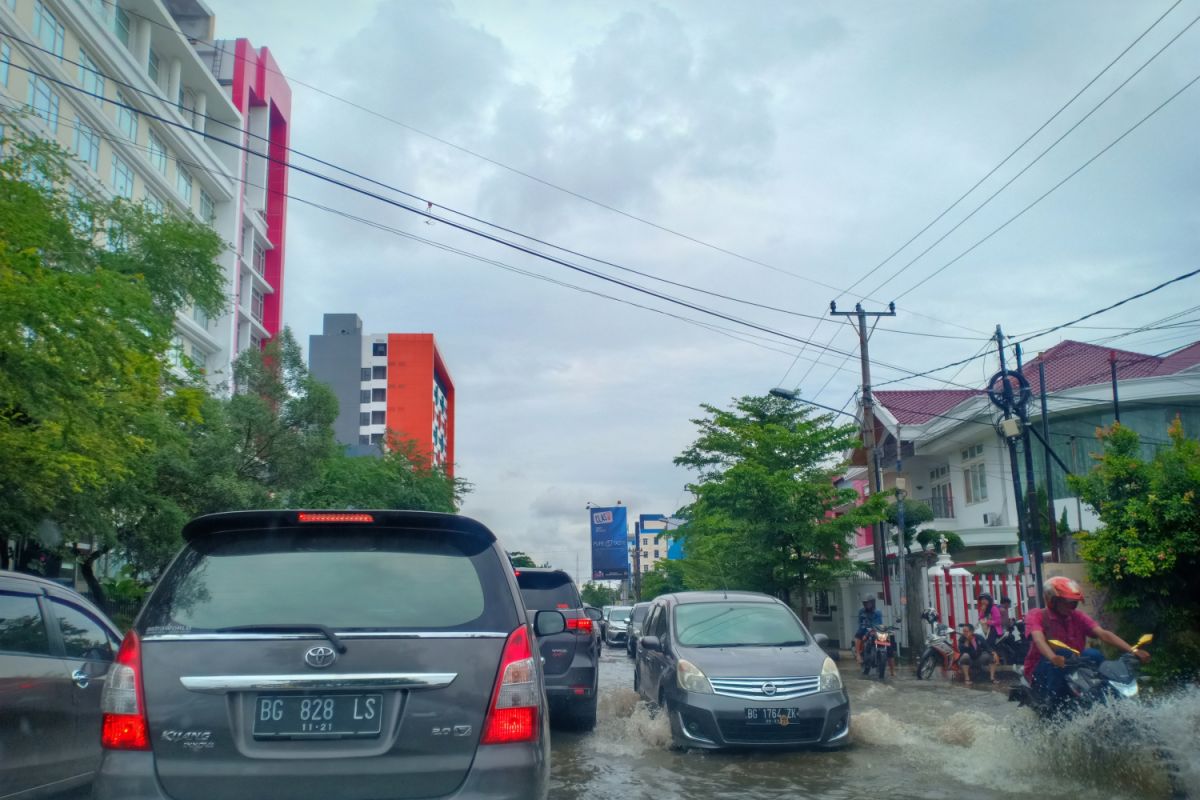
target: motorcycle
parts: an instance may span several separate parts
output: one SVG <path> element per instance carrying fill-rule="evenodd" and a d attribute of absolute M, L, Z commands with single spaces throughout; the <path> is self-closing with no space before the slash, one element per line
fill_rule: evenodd
<path fill-rule="evenodd" d="M 918 680 L 929 680 L 939 666 L 944 666 L 953 654 L 954 650 L 951 638 L 953 634 L 948 626 L 942 623 L 932 608 L 925 611 L 921 616 L 930 626 L 930 632 L 926 635 L 925 648 L 918 662 L 917 675 Z"/>
<path fill-rule="evenodd" d="M 1023 675 L 1019 684 L 1010 690 L 1008 700 L 1023 706 L 1029 706 L 1043 719 L 1051 719 L 1059 716 L 1089 709 L 1094 705 L 1133 699 L 1138 695 L 1138 673 L 1141 663 L 1135 652 L 1153 640 L 1152 634 L 1145 634 L 1134 645 L 1134 652 L 1122 654 L 1120 658 L 1099 663 L 1081 657 L 1078 651 L 1057 640 L 1049 640 L 1050 647 L 1067 650 L 1074 655 L 1066 657 L 1065 671 L 1068 695 L 1065 701 L 1058 698 L 1047 698 L 1035 691 Z"/>
<path fill-rule="evenodd" d="M 869 675 L 872 670 L 876 670 L 880 680 L 884 679 L 893 647 L 893 633 L 899 629 L 895 626 L 874 626 L 868 632 L 864 642 L 862 666 L 864 675 Z"/>
<path fill-rule="evenodd" d="M 1025 621 L 1017 621 L 1010 624 L 1004 634 L 998 638 L 995 644 L 995 651 L 1000 657 L 1003 663 L 1020 667 L 1024 662 L 1032 641 L 1025 634 Z"/>

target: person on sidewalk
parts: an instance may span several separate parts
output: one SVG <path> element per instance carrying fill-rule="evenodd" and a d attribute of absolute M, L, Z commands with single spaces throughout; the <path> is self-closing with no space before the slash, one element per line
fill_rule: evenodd
<path fill-rule="evenodd" d="M 972 669 L 981 669 L 990 665 L 994 671 L 994 656 L 988 651 L 982 638 L 976 635 L 974 628 L 968 623 L 961 623 L 960 628 L 957 663 L 963 675 L 964 683 L 967 687 L 973 686 L 972 675 Z"/>
<path fill-rule="evenodd" d="M 990 654 L 989 675 L 992 684 L 998 684 L 996 677 L 996 671 L 999 660 L 999 655 L 997 651 L 997 643 L 1004 631 L 1002 614 L 1000 608 L 996 606 L 990 593 L 981 593 L 977 599 L 977 608 L 979 623 L 979 632 L 984 650 Z"/>

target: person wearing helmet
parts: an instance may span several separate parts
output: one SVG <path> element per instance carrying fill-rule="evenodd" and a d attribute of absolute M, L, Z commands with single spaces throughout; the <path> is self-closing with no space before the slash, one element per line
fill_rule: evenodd
<path fill-rule="evenodd" d="M 862 607 L 858 613 L 858 626 L 855 636 L 855 647 L 856 661 L 861 664 L 864 641 L 869 631 L 876 626 L 882 626 L 883 620 L 881 612 L 876 609 L 876 596 L 872 594 L 863 594 L 862 599 Z"/>
<path fill-rule="evenodd" d="M 1077 607 L 1084 599 L 1078 583 L 1064 576 L 1054 576 L 1044 582 L 1044 608 L 1031 611 L 1026 617 L 1027 632 L 1032 636 L 1033 646 L 1029 649 L 1024 666 L 1024 675 L 1036 693 L 1056 704 L 1065 698 L 1068 692 L 1063 669 L 1069 651 L 1052 647 L 1048 641 L 1057 640 L 1080 652 L 1082 656 L 1099 664 L 1104 658 L 1098 649 L 1086 647 L 1088 637 L 1096 638 L 1125 652 L 1134 652 L 1143 663 L 1149 661 L 1150 653 L 1135 649 L 1114 633 L 1103 628 Z"/>

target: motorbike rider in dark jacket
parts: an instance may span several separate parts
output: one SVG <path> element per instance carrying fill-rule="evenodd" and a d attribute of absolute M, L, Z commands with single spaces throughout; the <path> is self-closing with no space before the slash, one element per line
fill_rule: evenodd
<path fill-rule="evenodd" d="M 854 636 L 855 644 L 856 661 L 861 665 L 863 650 L 864 640 L 870 630 L 877 626 L 882 626 L 883 620 L 881 612 L 876 609 L 876 598 L 874 594 L 867 594 L 862 596 L 862 607 L 858 613 L 858 627 Z"/>

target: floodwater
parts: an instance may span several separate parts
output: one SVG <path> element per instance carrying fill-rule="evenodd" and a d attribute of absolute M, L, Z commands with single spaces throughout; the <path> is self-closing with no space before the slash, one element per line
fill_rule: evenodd
<path fill-rule="evenodd" d="M 1119 709 L 1104 709 L 1053 730 L 1040 725 L 1029 711 L 1007 701 L 1007 691 L 977 684 L 972 690 L 936 676 L 933 681 L 918 681 L 908 673 L 882 683 L 859 676 L 851 659 L 839 662 L 851 696 L 853 745 L 839 752 L 725 753 L 672 750 L 666 718 L 653 712 L 632 690 L 632 662 L 622 650 L 606 648 L 601 667 L 599 721 L 592 733 L 554 732 L 551 797 L 555 800 L 706 800 L 710 798 L 813 798 L 845 800 L 875 796 L 898 800 L 1022 798 L 1027 797 L 1143 798 L 1200 797 L 1200 689 L 1172 696 L 1169 701 L 1128 704 Z M 1170 767 L 1157 755 L 1133 730 L 1149 731 L 1169 753 Z"/>

